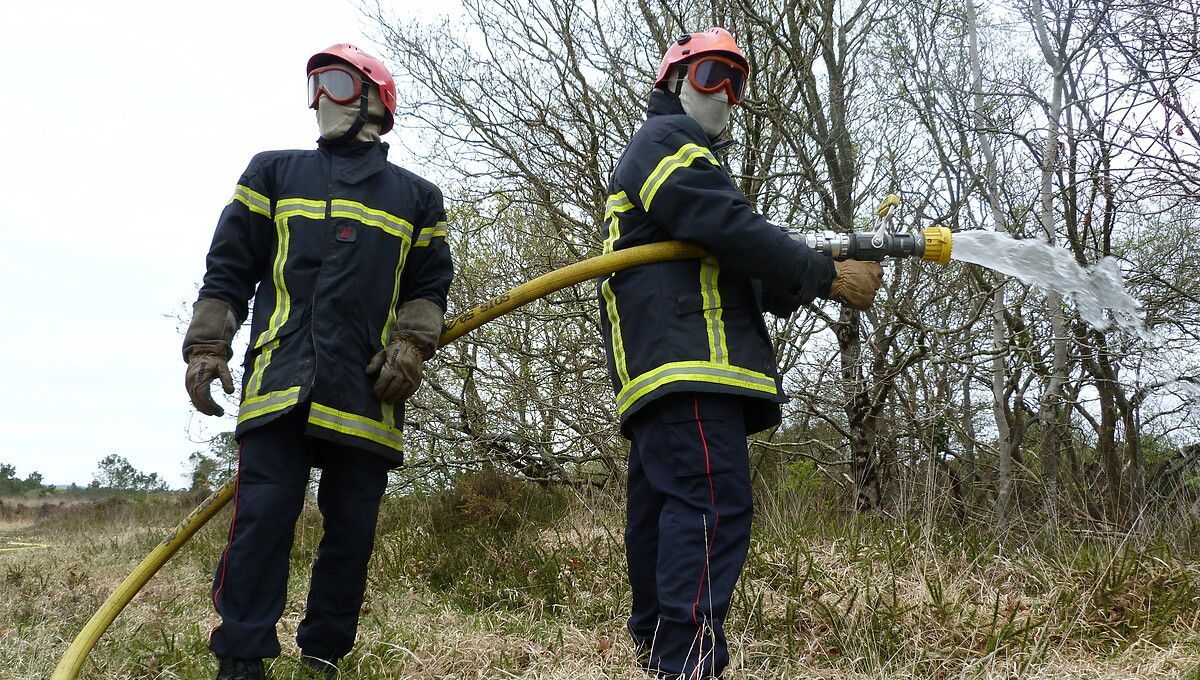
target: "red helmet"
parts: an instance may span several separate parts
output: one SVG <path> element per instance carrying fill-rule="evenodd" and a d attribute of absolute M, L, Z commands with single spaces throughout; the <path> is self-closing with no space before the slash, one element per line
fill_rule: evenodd
<path fill-rule="evenodd" d="M 672 66 L 702 54 L 722 54 L 743 66 L 749 73 L 749 64 L 732 35 L 725 28 L 713 27 L 704 31 L 682 35 L 672 44 L 662 59 L 654 86 L 658 87 L 666 83 Z"/>
<path fill-rule="evenodd" d="M 310 74 L 313 70 L 339 62 L 346 62 L 353 66 L 366 76 L 369 80 L 377 85 L 386 113 L 386 120 L 381 126 L 381 134 L 389 132 L 394 126 L 394 109 L 398 100 L 394 80 L 382 62 L 353 45 L 346 43 L 339 43 L 315 54 L 308 60 L 306 74 Z"/>

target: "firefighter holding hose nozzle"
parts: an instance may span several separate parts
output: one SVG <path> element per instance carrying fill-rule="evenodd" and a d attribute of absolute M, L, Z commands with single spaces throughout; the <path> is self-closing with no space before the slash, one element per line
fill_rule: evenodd
<path fill-rule="evenodd" d="M 674 239 L 701 245 L 709 257 L 651 264 L 604 276 L 597 282 L 602 329 L 622 432 L 631 442 L 628 477 L 626 545 L 633 608 L 627 624 L 645 670 L 664 677 L 719 678 L 730 659 L 722 626 L 749 547 L 752 507 L 747 435 L 779 423 L 784 395 L 762 312 L 785 316 L 818 297 L 837 300 L 858 309 L 869 308 L 881 283 L 882 270 L 877 262 L 837 261 L 757 215 L 716 156 L 731 114 L 745 93 L 750 66 L 732 36 L 720 27 L 681 36 L 667 49 L 649 98 L 647 118 L 622 155 L 611 177 L 602 233 L 605 252 Z"/>

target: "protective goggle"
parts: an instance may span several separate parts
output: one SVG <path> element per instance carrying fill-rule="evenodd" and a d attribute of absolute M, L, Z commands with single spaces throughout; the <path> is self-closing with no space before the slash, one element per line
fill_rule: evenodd
<path fill-rule="evenodd" d="M 748 74 L 746 69 L 739 63 L 719 55 L 707 55 L 699 58 L 689 64 L 687 73 L 690 84 L 700 93 L 711 94 L 724 90 L 731 105 L 740 104 L 743 100 Z"/>
<path fill-rule="evenodd" d="M 323 93 L 335 102 L 342 104 L 348 104 L 361 95 L 363 86 L 362 78 L 356 73 L 342 65 L 332 65 L 312 70 L 308 76 L 308 95 L 310 102 L 310 108 L 317 108 L 319 96 Z"/>

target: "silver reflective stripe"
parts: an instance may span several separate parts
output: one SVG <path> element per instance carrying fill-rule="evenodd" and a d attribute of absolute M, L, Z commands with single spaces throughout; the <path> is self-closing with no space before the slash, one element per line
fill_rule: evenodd
<path fill-rule="evenodd" d="M 281 199 L 277 204 L 277 219 L 283 217 L 300 216 L 312 219 L 324 219 L 326 207 L 324 201 L 310 201 L 306 199 Z"/>
<path fill-rule="evenodd" d="M 605 216 L 606 218 L 615 212 L 625 212 L 633 207 L 624 190 L 608 197 L 606 203 Z"/>
<path fill-rule="evenodd" d="M 242 402 L 238 417 L 239 424 L 247 420 L 280 410 L 297 402 L 300 387 L 296 386 L 284 390 L 273 392 L 263 395 L 246 399 Z"/>
<path fill-rule="evenodd" d="M 447 238 L 446 222 L 440 222 L 433 227 L 427 227 L 422 229 L 414 245 L 417 247 L 429 246 L 434 238 Z"/>
<path fill-rule="evenodd" d="M 616 242 L 620 237 L 620 227 L 619 222 L 621 213 L 631 210 L 634 206 L 628 199 L 626 193 L 623 191 L 617 194 L 610 195 L 606 203 L 605 218 L 608 224 L 608 235 L 603 244 L 603 253 L 607 254 L 613 251 Z"/>
<path fill-rule="evenodd" d="M 773 395 L 777 393 L 777 387 L 774 379 L 767 375 L 731 366 L 719 366 L 706 362 L 696 362 L 667 364 L 637 377 L 623 388 L 617 396 L 618 411 L 622 413 L 638 400 L 664 385 L 684 380 L 719 384 L 751 391 L 768 393 Z"/>
<path fill-rule="evenodd" d="M 615 293 L 611 290 L 611 274 L 601 285 L 601 292 L 605 302 L 605 307 L 611 328 L 612 347 L 614 362 L 622 387 L 629 382 L 628 370 L 620 319 Z"/>
<path fill-rule="evenodd" d="M 698 158 L 703 158 L 715 167 L 719 168 L 720 164 L 710 150 L 693 143 L 683 145 L 676 153 L 661 160 L 646 180 L 638 194 L 644 210 L 649 211 L 654 197 L 663 184 L 675 170 L 688 166 Z"/>
<path fill-rule="evenodd" d="M 243 185 L 237 185 L 235 189 L 235 193 L 231 201 L 239 201 L 246 205 L 251 211 L 265 216 L 270 217 L 270 201 L 263 195 Z"/>
<path fill-rule="evenodd" d="M 404 451 L 402 433 L 399 429 L 387 427 L 383 424 L 358 415 L 336 410 L 314 402 L 312 403 L 308 421 L 312 424 L 342 433 L 367 439 L 400 452 Z"/>
<path fill-rule="evenodd" d="M 363 204 L 342 199 L 333 200 L 331 215 L 335 217 L 351 217 L 370 226 L 375 226 L 395 235 L 408 239 L 412 238 L 413 226 L 407 221 L 383 211 L 368 208 Z"/>
<path fill-rule="evenodd" d="M 705 321 L 711 361 L 720 364 L 728 364 L 728 354 L 723 317 L 722 304 L 718 284 L 718 279 L 720 270 L 717 260 L 710 256 L 701 260 L 700 275 L 700 288 L 703 305 L 703 314 Z"/>

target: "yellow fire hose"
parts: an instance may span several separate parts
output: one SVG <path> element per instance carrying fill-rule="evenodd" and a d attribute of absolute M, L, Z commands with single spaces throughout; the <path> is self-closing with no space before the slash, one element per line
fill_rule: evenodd
<path fill-rule="evenodd" d="M 704 251 L 695 245 L 674 241 L 641 246 L 609 253 L 576 263 L 534 279 L 450 319 L 438 343 L 444 346 L 472 330 L 523 305 L 566 287 L 613 272 L 649 263 L 704 257 Z M 126 578 L 93 615 L 72 643 L 53 673 L 50 680 L 70 680 L 77 677 L 84 661 L 96 643 L 123 609 L 170 558 L 202 527 L 232 499 L 235 484 L 230 480 L 221 486 L 169 533 L 164 539 Z"/>
<path fill-rule="evenodd" d="M 536 278 L 448 320 L 438 346 L 444 346 L 472 330 L 519 307 L 563 288 L 609 273 L 651 263 L 704 257 L 706 253 L 696 245 L 678 241 L 669 241 L 630 248 L 587 259 Z M 126 578 L 95 613 L 72 643 L 50 680 L 70 680 L 76 677 L 88 653 L 122 610 L 163 565 L 205 524 L 232 499 L 234 491 L 233 479 L 221 486 L 179 524 Z M 810 246 L 837 259 L 848 257 L 867 259 L 914 256 L 944 265 L 950 260 L 951 232 L 943 227 L 929 227 L 919 234 L 903 235 L 873 233 L 845 234 L 824 233 L 807 235 Z M 879 215 L 886 215 L 900 200 L 890 195 L 879 208 Z"/>

